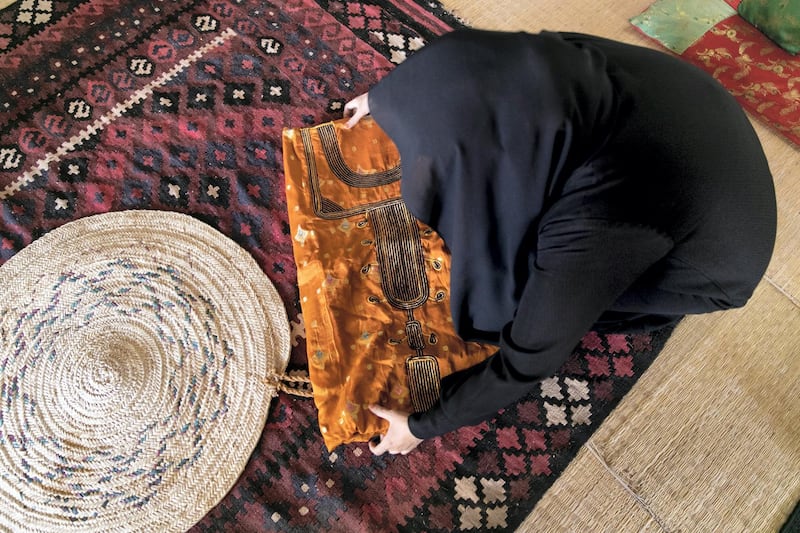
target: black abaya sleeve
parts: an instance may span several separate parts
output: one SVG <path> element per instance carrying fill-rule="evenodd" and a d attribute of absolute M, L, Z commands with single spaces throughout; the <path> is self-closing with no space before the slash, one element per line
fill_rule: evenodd
<path fill-rule="evenodd" d="M 524 289 L 515 317 L 503 330 L 499 350 L 485 362 L 443 378 L 440 402 L 427 412 L 410 415 L 409 425 L 413 434 L 419 438 L 429 438 L 464 426 L 477 424 L 530 392 L 538 381 L 556 372 L 566 360 L 585 333 L 628 287 L 650 267 L 669 252 L 673 243 L 670 239 L 652 228 L 594 220 L 564 220 L 547 224 L 540 232 L 535 266 Z"/>

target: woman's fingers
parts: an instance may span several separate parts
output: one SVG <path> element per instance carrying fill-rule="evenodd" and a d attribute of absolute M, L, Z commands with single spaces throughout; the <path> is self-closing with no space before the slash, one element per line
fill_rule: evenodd
<path fill-rule="evenodd" d="M 346 124 L 347 129 L 351 128 L 361 120 L 365 115 L 369 114 L 369 110 L 368 93 L 364 93 L 346 103 L 344 109 L 344 117 L 351 117 Z"/>
<path fill-rule="evenodd" d="M 390 410 L 377 405 L 370 405 L 369 410 L 374 414 L 380 418 L 388 420 L 391 424 L 394 412 Z"/>
<path fill-rule="evenodd" d="M 364 115 L 364 114 L 357 111 L 355 111 L 352 115 L 351 117 L 346 124 L 346 127 L 349 129 L 356 125 Z"/>
<path fill-rule="evenodd" d="M 408 427 L 408 414 L 403 412 L 384 408 L 376 405 L 372 405 L 368 407 L 375 415 L 389 422 L 389 427 L 385 435 L 380 436 L 380 440 L 377 444 L 369 443 L 370 450 L 373 454 L 378 455 L 385 453 L 406 455 L 418 446 L 423 441 L 413 436 Z"/>
<path fill-rule="evenodd" d="M 371 452 L 375 455 L 381 455 L 387 451 L 387 442 L 384 436 L 381 436 L 379 441 L 377 445 L 374 445 L 372 441 L 369 442 L 369 448 Z"/>

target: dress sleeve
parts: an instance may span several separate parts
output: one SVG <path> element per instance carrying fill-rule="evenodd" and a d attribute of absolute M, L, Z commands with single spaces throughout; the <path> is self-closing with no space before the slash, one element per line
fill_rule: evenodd
<path fill-rule="evenodd" d="M 430 438 L 464 426 L 477 424 L 529 393 L 540 380 L 553 374 L 562 366 L 585 333 L 628 287 L 652 265 L 667 254 L 672 247 L 673 241 L 653 228 L 594 220 L 572 221 L 551 222 L 540 231 L 535 263 L 523 291 L 514 319 L 503 328 L 499 350 L 482 363 L 445 377 L 442 381 L 439 403 L 426 412 L 412 414 L 408 423 L 411 431 L 417 438 Z"/>

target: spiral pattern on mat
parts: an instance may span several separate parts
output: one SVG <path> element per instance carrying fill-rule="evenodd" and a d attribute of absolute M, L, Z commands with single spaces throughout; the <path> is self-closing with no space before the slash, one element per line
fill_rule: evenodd
<path fill-rule="evenodd" d="M 274 390 L 265 383 L 285 370 L 289 353 L 289 323 L 277 292 L 247 252 L 211 228 L 187 216 L 170 213 L 129 211 L 81 219 L 47 234 L 0 268 L 0 464 L 0 528 L 52 531 L 65 530 L 124 530 L 183 531 L 205 515 L 233 485 L 260 436 Z"/>

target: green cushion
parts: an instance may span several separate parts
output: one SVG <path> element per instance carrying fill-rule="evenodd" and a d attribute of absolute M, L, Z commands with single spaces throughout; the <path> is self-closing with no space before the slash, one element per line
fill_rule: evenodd
<path fill-rule="evenodd" d="M 742 0 L 738 7 L 739 15 L 752 24 L 782 48 L 793 54 L 800 52 L 800 0 Z"/>

